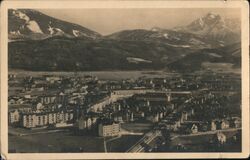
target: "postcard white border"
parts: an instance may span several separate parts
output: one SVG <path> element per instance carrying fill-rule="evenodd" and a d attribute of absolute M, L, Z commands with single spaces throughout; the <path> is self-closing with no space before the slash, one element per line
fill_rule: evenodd
<path fill-rule="evenodd" d="M 151 0 L 143 1 L 71 1 L 21 1 L 5 1 L 1 3 L 1 60 L 1 126 L 1 154 L 6 159 L 25 160 L 34 159 L 164 159 L 171 158 L 169 159 L 180 158 L 228 158 L 232 157 L 245 158 L 249 156 L 249 47 L 249 6 L 247 1 L 226 1 L 228 2 L 220 1 L 149 1 Z M 7 76 L 8 71 L 7 46 L 8 42 L 7 21 L 7 8 L 25 8 L 54 9 L 58 8 L 62 9 L 71 8 L 79 9 L 90 8 L 241 8 L 242 30 L 242 124 L 242 153 L 173 153 L 8 153 L 8 120 L 7 116 L 8 86 Z"/>

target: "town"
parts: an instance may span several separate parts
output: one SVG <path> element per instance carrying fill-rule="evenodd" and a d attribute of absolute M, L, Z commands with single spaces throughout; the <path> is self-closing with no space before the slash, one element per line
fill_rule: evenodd
<path fill-rule="evenodd" d="M 228 151 L 241 151 L 241 79 L 239 75 L 230 73 L 222 73 L 218 74 L 211 72 L 202 72 L 204 73 L 175 74 L 164 77 L 140 77 L 136 79 L 106 80 L 93 75 L 78 75 L 76 72 L 73 76 L 65 75 L 53 75 L 49 74 L 29 76 L 25 76 L 9 72 L 8 79 L 9 88 L 8 93 L 8 113 L 9 135 L 12 140 L 11 143 L 15 143 L 16 139 L 28 136 L 46 135 L 47 139 L 51 135 L 59 138 L 61 134 L 68 133 L 74 138 L 77 137 L 76 144 L 82 138 L 81 144 L 58 149 L 55 144 L 51 140 L 51 144 L 42 149 L 47 152 L 54 146 L 57 151 L 72 152 L 159 152 L 190 151 L 206 152 L 227 150 L 232 143 L 234 147 Z M 90 137 L 96 140 L 92 142 L 84 144 L 84 137 Z M 91 144 L 95 145 L 104 146 L 99 150 L 91 150 Z M 21 152 L 16 149 L 9 148 L 9 152 Z M 19 147 L 23 153 L 23 147 Z"/>

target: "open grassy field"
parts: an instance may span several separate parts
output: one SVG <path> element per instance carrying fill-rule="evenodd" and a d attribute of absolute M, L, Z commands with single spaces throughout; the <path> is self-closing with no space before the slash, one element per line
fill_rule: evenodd
<path fill-rule="evenodd" d="M 74 135 L 70 132 L 59 132 L 57 133 L 39 134 L 35 135 L 23 136 L 13 136 L 9 135 L 9 152 L 26 153 L 50 153 L 71 152 L 103 152 L 104 150 L 103 142 L 103 138 L 99 137 L 85 136 L 78 136 Z"/>
<path fill-rule="evenodd" d="M 121 127 L 126 130 L 128 131 L 137 133 L 138 132 L 146 132 L 153 128 L 153 124 L 151 123 L 139 123 L 133 122 L 135 123 L 127 123 L 121 124 Z"/>
<path fill-rule="evenodd" d="M 125 152 L 138 141 L 143 137 L 139 135 L 124 135 L 119 138 L 109 142 L 107 142 L 107 151 L 110 152 Z"/>
<path fill-rule="evenodd" d="M 169 145 L 173 147 L 174 146 L 180 145 L 180 144 L 185 146 L 187 149 L 184 151 L 190 152 L 194 152 L 192 151 L 199 152 L 216 152 L 218 148 L 217 149 L 210 146 L 209 145 L 209 141 L 212 140 L 215 135 L 215 133 L 211 134 L 207 134 L 186 136 L 181 136 L 173 139 Z M 239 131 L 235 130 L 233 131 L 223 131 L 227 138 L 227 142 L 220 151 L 227 152 L 240 152 L 241 150 L 241 142 L 232 144 L 231 139 L 232 141 L 232 137 Z"/>
<path fill-rule="evenodd" d="M 182 144 L 188 145 L 189 144 L 193 144 L 206 143 L 210 141 L 208 140 L 211 140 L 215 135 L 215 133 L 210 133 L 212 134 L 208 133 L 210 134 L 194 135 L 196 134 L 192 135 L 182 136 L 176 138 L 172 141 L 172 145 L 176 145 L 181 143 Z M 228 139 L 235 135 L 238 131 L 236 130 L 230 131 L 232 130 L 226 130 L 221 132 L 224 132 L 222 133 L 226 135 L 227 139 Z"/>
<path fill-rule="evenodd" d="M 232 73 L 240 74 L 241 73 L 241 69 L 239 68 L 235 68 L 234 69 L 233 64 L 229 63 L 216 63 L 204 62 L 203 64 L 202 62 L 202 67 L 207 70 L 210 70 L 214 72 Z"/>

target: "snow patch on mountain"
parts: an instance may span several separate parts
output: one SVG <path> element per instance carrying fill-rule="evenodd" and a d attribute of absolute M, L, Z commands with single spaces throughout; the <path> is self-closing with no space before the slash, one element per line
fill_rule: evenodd
<path fill-rule="evenodd" d="M 20 31 L 19 30 L 17 31 L 10 31 L 10 34 L 15 35 L 21 35 Z"/>
<path fill-rule="evenodd" d="M 189 42 L 192 44 L 197 45 L 204 45 L 205 43 L 195 38 L 190 38 Z"/>
<path fill-rule="evenodd" d="M 132 57 L 128 57 L 126 58 L 129 63 L 137 63 L 135 64 L 142 63 L 152 63 L 152 61 L 147 60 L 140 58 Z"/>
<path fill-rule="evenodd" d="M 64 31 L 63 31 L 59 28 L 54 28 L 57 32 L 58 33 L 62 33 L 63 35 Z"/>
<path fill-rule="evenodd" d="M 177 45 L 166 43 L 167 45 L 175 47 L 186 48 L 190 48 L 192 46 L 188 45 Z"/>
<path fill-rule="evenodd" d="M 72 30 L 73 35 L 76 37 L 80 36 L 80 31 L 76 30 Z"/>
<path fill-rule="evenodd" d="M 201 17 L 200 19 L 199 17 L 199 22 L 200 26 L 204 27 L 202 26 L 204 26 L 204 22 Z"/>
<path fill-rule="evenodd" d="M 164 33 L 163 35 L 167 40 L 169 38 L 167 33 Z"/>
<path fill-rule="evenodd" d="M 25 14 L 19 11 L 15 10 L 13 10 L 13 15 L 14 15 L 19 18 L 25 20 L 27 22 L 31 19 Z"/>
<path fill-rule="evenodd" d="M 64 33 L 61 29 L 52 27 L 49 25 L 48 27 L 48 31 L 49 31 L 51 35 L 60 34 L 64 34 Z"/>
<path fill-rule="evenodd" d="M 33 21 L 29 21 L 27 25 L 27 26 L 32 32 L 37 33 L 43 33 L 40 28 L 38 24 L 36 23 L 38 22 Z"/>
<path fill-rule="evenodd" d="M 221 58 L 223 56 L 216 54 L 218 53 L 209 53 L 210 56 L 218 58 Z"/>
<path fill-rule="evenodd" d="M 54 32 L 53 28 L 49 25 L 48 31 L 49 31 L 52 36 L 54 33 Z"/>

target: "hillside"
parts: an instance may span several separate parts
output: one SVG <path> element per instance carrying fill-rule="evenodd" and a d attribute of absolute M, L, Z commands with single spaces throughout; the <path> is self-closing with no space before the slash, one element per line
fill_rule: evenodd
<path fill-rule="evenodd" d="M 84 37 L 90 39 L 95 39 L 100 37 L 101 35 L 98 33 L 86 28 L 79 25 L 63 21 L 46 15 L 38 11 L 29 9 L 9 9 L 8 12 L 8 25 L 9 25 L 8 29 L 9 39 L 10 41 L 19 40 L 38 40 L 47 38 L 55 36 L 61 36 L 73 38 L 78 37 Z"/>
<path fill-rule="evenodd" d="M 139 41 L 118 41 L 105 39 L 93 40 L 88 40 L 81 38 L 76 38 L 74 39 L 62 37 L 53 37 L 45 40 L 29 41 L 18 41 L 9 43 L 9 68 L 15 68 L 31 70 L 72 70 L 70 71 L 79 70 L 115 70 L 160 69 L 164 68 L 165 65 L 174 61 L 194 51 L 193 49 L 173 47 L 163 43 Z"/>
<path fill-rule="evenodd" d="M 228 66 L 230 69 L 230 67 L 235 68 L 240 68 L 241 66 L 241 47 L 240 43 L 236 43 L 225 47 L 222 47 L 214 49 L 204 49 L 199 51 L 192 54 L 190 54 L 170 64 L 168 64 L 168 68 L 180 72 L 194 71 L 203 69 L 209 67 L 213 67 L 213 65 L 217 65 L 215 67 L 219 68 L 224 66 L 224 68 Z"/>

